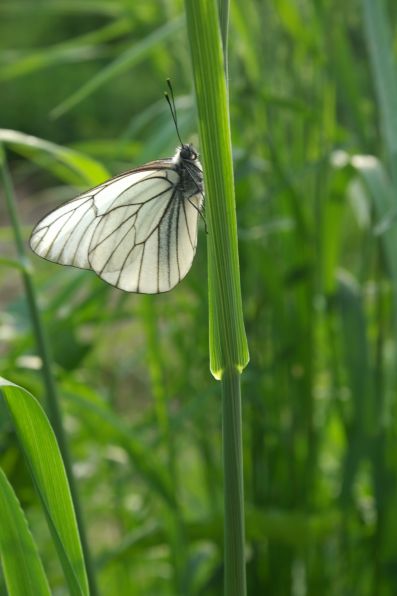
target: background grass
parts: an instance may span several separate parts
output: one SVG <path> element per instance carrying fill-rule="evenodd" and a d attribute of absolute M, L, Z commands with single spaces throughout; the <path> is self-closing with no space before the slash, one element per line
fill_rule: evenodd
<path fill-rule="evenodd" d="M 229 44 L 229 84 L 243 298 L 251 361 L 243 378 L 243 398 L 248 594 L 393 596 L 397 591 L 397 512 L 395 293 L 396 268 L 394 119 L 396 24 L 397 11 L 394 2 L 378 2 L 375 14 L 366 0 L 302 0 L 299 5 L 284 0 L 232 1 Z M 189 277 L 170 294 L 148 298 L 123 294 L 100 282 L 94 274 L 63 268 L 32 257 L 37 288 L 56 364 L 55 370 L 102 594 L 218 595 L 222 593 L 222 492 L 219 388 L 209 376 L 205 236 L 201 229 L 197 257 Z M 172 77 L 183 138 L 197 142 L 189 50 L 179 2 L 57 1 L 0 3 L 1 127 L 21 131 L 85 153 L 114 174 L 148 160 L 172 154 L 177 141 L 163 93 L 165 78 Z M 42 380 L 19 270 L 11 265 L 17 252 L 1 200 L 0 334 L 1 374 L 42 397 Z M 14 145 L 10 158 L 25 240 L 40 215 L 76 194 L 76 186 L 87 184 L 79 172 L 60 168 L 52 157 L 25 159 Z M 27 513 L 53 591 L 61 592 L 65 581 L 7 415 L 0 413 L 0 463 Z M 53 120 L 55 108 L 89 84 L 93 91 Z M 129 67 L 119 69 L 122 55 Z M 105 84 L 91 83 L 102 75 Z"/>

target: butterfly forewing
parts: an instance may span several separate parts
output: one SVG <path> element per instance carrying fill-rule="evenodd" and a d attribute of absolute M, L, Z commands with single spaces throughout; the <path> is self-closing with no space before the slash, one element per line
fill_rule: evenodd
<path fill-rule="evenodd" d="M 110 180 L 58 208 L 45 217 L 34 229 L 30 242 L 32 249 L 41 257 L 61 264 L 92 269 L 105 281 L 125 291 L 147 293 L 166 292 L 175 286 L 189 271 L 194 257 L 197 240 L 197 223 L 202 201 L 202 191 L 199 187 L 197 194 L 187 194 L 181 181 L 181 175 L 174 158 L 151 163 Z M 201 167 L 197 160 L 197 171 L 201 173 Z"/>

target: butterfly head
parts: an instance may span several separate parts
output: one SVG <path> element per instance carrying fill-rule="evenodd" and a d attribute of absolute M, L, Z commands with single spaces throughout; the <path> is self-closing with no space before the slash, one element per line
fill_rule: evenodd
<path fill-rule="evenodd" d="M 178 156 L 180 159 L 195 162 L 198 158 L 198 154 L 193 145 L 191 144 L 182 144 L 182 145 L 178 150 Z"/>

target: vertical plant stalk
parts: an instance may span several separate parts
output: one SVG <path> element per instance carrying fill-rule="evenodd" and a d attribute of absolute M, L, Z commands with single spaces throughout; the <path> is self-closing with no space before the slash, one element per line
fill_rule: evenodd
<path fill-rule="evenodd" d="M 166 444 L 169 474 L 172 481 L 175 503 L 171 513 L 166 514 L 166 523 L 169 528 L 171 539 L 171 557 L 174 569 L 174 587 L 175 593 L 185 593 L 183 572 L 186 565 L 187 551 L 184 525 L 180 507 L 178 506 L 179 496 L 179 481 L 175 453 L 175 445 L 171 431 L 166 394 L 166 386 L 163 371 L 156 317 L 156 309 L 151 296 L 142 296 L 141 305 L 142 318 L 146 335 L 148 361 L 151 385 L 155 403 L 155 411 L 159 433 L 162 439 L 162 444 Z"/>
<path fill-rule="evenodd" d="M 228 367 L 236 368 L 241 372 L 249 361 L 248 350 L 243 321 L 237 241 L 237 229 L 234 193 L 234 184 L 227 90 L 223 67 L 222 43 L 219 29 L 217 7 L 215 0 L 201 0 L 197 2 L 186 0 L 186 7 L 199 121 L 200 139 L 200 147 L 204 169 L 206 200 L 206 213 L 208 228 L 209 301 L 210 329 L 210 365 L 212 374 L 219 380 Z"/>
<path fill-rule="evenodd" d="M 223 39 L 220 31 L 218 5 L 217 0 L 185 0 L 188 30 L 191 53 L 199 122 L 200 144 L 204 173 L 208 232 L 209 336 L 211 372 L 222 384 L 223 438 L 225 526 L 225 583 L 224 588 L 225 596 L 245 596 L 246 590 L 244 547 L 244 504 L 240 374 L 247 364 L 249 359 L 243 319 L 238 255 L 232 155 L 227 86 L 225 76 L 227 62 L 223 59 L 222 44 L 226 48 L 227 24 L 222 23 Z"/>
<path fill-rule="evenodd" d="M 241 404 L 240 373 L 236 370 L 225 371 L 222 381 L 223 444 L 224 486 L 224 557 L 225 561 L 224 588 L 224 596 L 242 596 L 246 594 L 246 578 L 244 546 L 245 542 L 244 497 L 243 473 L 242 427 Z"/>
<path fill-rule="evenodd" d="M 36 294 L 32 279 L 32 270 L 27 257 L 16 208 L 15 193 L 7 165 L 5 151 L 0 142 L 0 167 L 5 195 L 6 207 L 10 218 L 21 269 L 23 283 L 38 351 L 42 361 L 42 372 L 46 395 L 46 408 L 59 445 L 68 479 L 77 521 L 86 567 L 91 596 L 96 596 L 98 592 L 93 565 L 90 554 L 80 504 L 72 470 L 72 466 L 61 414 L 55 381 L 52 371 L 52 361 L 49 344 L 41 318 Z"/>

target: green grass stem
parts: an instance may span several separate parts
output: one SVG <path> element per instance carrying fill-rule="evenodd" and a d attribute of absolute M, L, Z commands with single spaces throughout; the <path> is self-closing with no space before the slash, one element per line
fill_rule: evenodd
<path fill-rule="evenodd" d="M 224 554 L 225 568 L 224 593 L 228 596 L 244 596 L 246 592 L 244 549 L 244 508 L 240 376 L 249 359 L 243 320 L 237 240 L 233 169 L 226 72 L 226 60 L 223 55 L 223 48 L 227 48 L 227 23 L 222 22 L 223 38 L 220 26 L 217 0 L 185 1 L 199 121 L 200 143 L 204 172 L 208 231 L 208 250 L 210 365 L 213 375 L 222 382 L 224 484 Z"/>
<path fill-rule="evenodd" d="M 216 379 L 220 379 L 227 368 L 236 368 L 241 372 L 248 362 L 249 358 L 242 311 L 238 255 L 232 155 L 227 89 L 224 72 L 224 64 L 216 1 L 207 0 L 197 3 L 186 1 L 186 7 L 199 121 L 200 143 L 204 172 L 206 199 L 206 213 L 208 228 L 209 299 L 210 333 L 210 361 L 211 370 Z"/>
<path fill-rule="evenodd" d="M 26 254 L 16 207 L 15 193 L 7 164 L 5 152 L 3 147 L 0 143 L 0 166 L 6 205 L 13 232 L 19 260 L 21 264 L 21 274 L 37 347 L 42 363 L 42 373 L 46 396 L 46 408 L 59 445 L 68 478 L 77 520 L 86 566 L 91 595 L 96 596 L 98 593 L 93 565 L 91 558 L 81 509 L 72 469 L 72 465 L 65 433 L 62 422 L 62 418 L 56 385 L 52 370 L 52 358 L 49 344 L 41 317 L 36 294 L 32 278 L 32 270 Z"/>
<path fill-rule="evenodd" d="M 241 400 L 240 375 L 236 370 L 230 372 L 226 372 L 222 379 L 223 440 L 224 490 L 225 523 L 224 530 L 224 542 L 225 576 L 224 592 L 225 596 L 242 596 L 246 594 L 246 578 L 244 550 L 245 534 L 243 473 Z"/>

